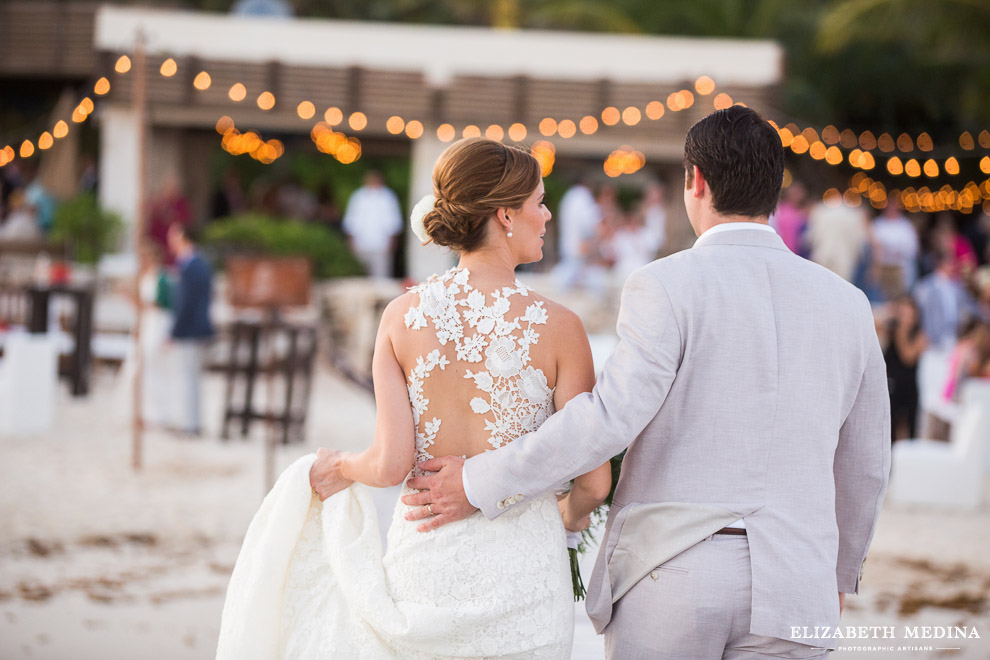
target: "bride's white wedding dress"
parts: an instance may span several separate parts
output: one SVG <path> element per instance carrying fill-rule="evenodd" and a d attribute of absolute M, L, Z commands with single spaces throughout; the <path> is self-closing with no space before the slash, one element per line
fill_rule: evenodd
<path fill-rule="evenodd" d="M 427 533 L 416 532 L 417 523 L 403 519 L 410 508 L 398 502 L 388 534 L 387 551 L 383 557 L 376 514 L 367 488 L 357 484 L 321 503 L 310 491 L 308 475 L 314 456 L 300 459 L 284 472 L 251 523 L 227 591 L 217 659 L 366 659 L 489 658 L 564 659 L 570 657 L 574 611 L 563 525 L 552 492 L 490 521 L 479 513 Z M 531 365 L 530 350 L 539 340 L 539 327 L 548 321 L 543 303 L 533 300 L 519 315 L 511 316 L 530 291 L 520 283 L 486 294 L 470 286 L 468 270 L 453 269 L 414 288 L 420 300 L 404 317 L 409 332 L 434 332 L 433 349 L 420 356 L 406 379 L 416 428 L 416 461 L 427 459 L 443 423 L 435 408 L 450 412 L 438 399 L 431 408 L 429 378 L 455 364 L 464 371 L 472 419 L 483 421 L 491 451 L 536 428 L 554 411 L 553 394 L 542 371 Z"/>

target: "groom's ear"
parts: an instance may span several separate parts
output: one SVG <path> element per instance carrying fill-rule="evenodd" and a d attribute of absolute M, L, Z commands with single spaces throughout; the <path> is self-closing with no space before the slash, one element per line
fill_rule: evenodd
<path fill-rule="evenodd" d="M 692 173 L 693 185 L 691 193 L 694 197 L 699 198 L 704 196 L 707 185 L 707 181 L 701 171 L 696 165 L 691 165 Z"/>

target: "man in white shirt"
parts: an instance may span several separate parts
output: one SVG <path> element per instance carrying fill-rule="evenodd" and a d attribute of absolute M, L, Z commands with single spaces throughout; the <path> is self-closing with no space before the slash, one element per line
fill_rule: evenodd
<path fill-rule="evenodd" d="M 559 208 L 560 246 L 560 261 L 555 269 L 555 275 L 561 288 L 568 289 L 584 284 L 592 242 L 596 236 L 601 218 L 601 212 L 590 188 L 585 181 L 580 181 L 566 192 L 561 200 Z"/>
<path fill-rule="evenodd" d="M 890 203 L 873 222 L 871 232 L 875 252 L 874 256 L 876 263 L 880 270 L 880 283 L 886 295 L 891 299 L 913 288 L 917 275 L 916 261 L 919 249 L 919 244 L 917 232 L 913 225 L 900 211 L 896 204 Z"/>
<path fill-rule="evenodd" d="M 860 209 L 844 205 L 841 194 L 833 189 L 823 201 L 814 206 L 809 215 L 807 234 L 811 260 L 829 269 L 847 281 L 853 280 L 857 263 L 868 239 L 866 214 Z"/>
<path fill-rule="evenodd" d="M 391 264 L 396 245 L 396 237 L 402 230 L 402 214 L 398 200 L 394 192 L 385 186 L 381 173 L 371 169 L 365 176 L 364 185 L 353 193 L 348 202 L 343 221 L 343 230 L 349 237 L 352 250 L 365 267 L 370 276 L 376 278 L 384 278 L 391 276 Z"/>

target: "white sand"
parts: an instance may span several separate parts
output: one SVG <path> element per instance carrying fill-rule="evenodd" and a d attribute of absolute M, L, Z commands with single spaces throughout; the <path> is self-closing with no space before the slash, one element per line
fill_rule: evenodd
<path fill-rule="evenodd" d="M 89 399 L 60 398 L 55 431 L 35 437 L 0 441 L 0 658 L 92 659 L 159 658 L 166 660 L 213 658 L 226 582 L 247 525 L 264 492 L 261 426 L 246 440 L 218 441 L 222 378 L 210 376 L 205 389 L 207 436 L 200 440 L 180 440 L 161 433 L 148 433 L 144 469 L 138 474 L 130 469 L 130 434 L 120 411 L 126 404 L 111 373 L 99 373 Z M 990 513 L 950 514 L 926 511 L 886 510 L 875 540 L 861 595 L 850 599 L 843 625 L 895 625 L 898 640 L 867 640 L 870 645 L 885 644 L 961 648 L 957 651 L 881 652 L 839 652 L 834 658 L 868 658 L 879 655 L 915 658 L 944 657 L 986 660 L 990 654 Z M 292 445 L 279 451 L 279 467 L 320 445 L 356 450 L 366 445 L 373 431 L 374 403 L 366 393 L 318 367 L 306 446 Z M 982 640 L 904 640 L 904 625 L 964 625 L 977 628 Z M 602 659 L 601 641 L 581 616 L 576 634 L 574 659 Z M 958 600 L 960 595 L 973 598 L 975 612 L 924 603 Z M 922 608 L 909 616 L 898 613 L 914 601 Z M 592 555 L 583 559 L 585 577 L 590 574 Z"/>

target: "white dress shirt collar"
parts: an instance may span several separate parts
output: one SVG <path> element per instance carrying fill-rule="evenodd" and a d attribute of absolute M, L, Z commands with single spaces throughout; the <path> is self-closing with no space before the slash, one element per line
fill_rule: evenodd
<path fill-rule="evenodd" d="M 695 242 L 694 247 L 698 246 L 709 237 L 716 234 L 729 231 L 740 230 L 761 230 L 776 234 L 775 230 L 767 224 L 754 222 L 725 222 L 713 226 L 706 230 Z"/>

